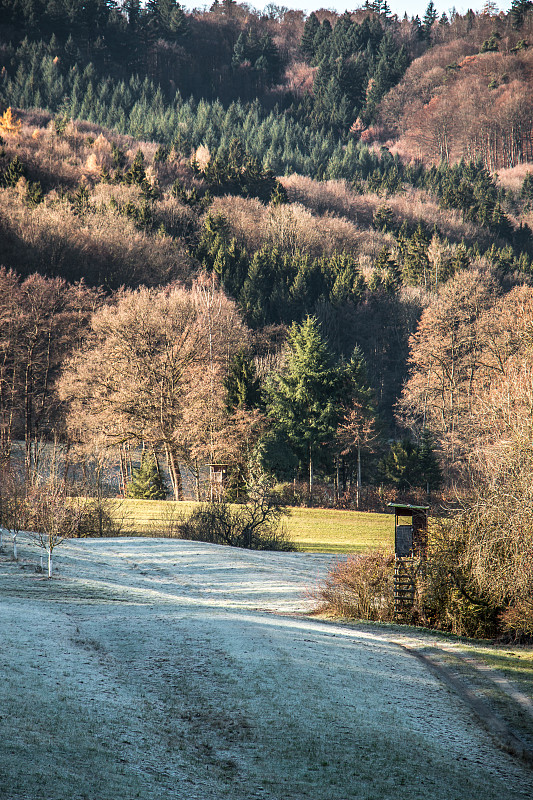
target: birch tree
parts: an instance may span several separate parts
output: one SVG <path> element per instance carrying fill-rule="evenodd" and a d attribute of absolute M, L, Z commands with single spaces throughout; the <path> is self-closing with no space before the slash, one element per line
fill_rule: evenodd
<path fill-rule="evenodd" d="M 48 578 L 52 578 L 53 566 L 53 554 L 55 549 L 67 539 L 74 537 L 78 534 L 81 517 L 81 508 L 67 498 L 65 486 L 50 479 L 49 482 L 34 488 L 29 511 L 29 522 L 33 530 L 29 534 L 34 543 L 46 551 L 47 559 L 47 570 Z"/>

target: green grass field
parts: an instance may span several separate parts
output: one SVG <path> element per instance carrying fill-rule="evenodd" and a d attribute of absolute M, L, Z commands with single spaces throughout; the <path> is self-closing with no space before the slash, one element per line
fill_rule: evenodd
<path fill-rule="evenodd" d="M 291 508 L 286 522 L 290 538 L 300 550 L 311 552 L 350 553 L 361 553 L 376 549 L 392 549 L 394 544 L 394 515 L 339 510 L 295 507 Z"/>
<path fill-rule="evenodd" d="M 394 515 L 324 509 L 295 507 L 289 509 L 285 522 L 290 538 L 300 550 L 310 552 L 341 553 L 364 553 L 376 548 L 392 549 L 394 540 Z M 121 532 L 128 535 L 172 536 L 179 520 L 189 515 L 196 505 L 192 502 L 127 500 L 110 500 L 113 515 L 122 527 Z"/>

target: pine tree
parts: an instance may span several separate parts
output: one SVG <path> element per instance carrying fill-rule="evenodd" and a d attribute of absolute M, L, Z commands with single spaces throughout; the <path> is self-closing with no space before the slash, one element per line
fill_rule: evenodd
<path fill-rule="evenodd" d="M 144 155 L 141 149 L 139 148 L 130 167 L 125 173 L 124 178 L 125 183 L 132 184 L 142 185 L 146 178 L 146 174 L 144 166 Z"/>
<path fill-rule="evenodd" d="M 145 453 L 142 457 L 140 467 L 132 471 L 132 478 L 127 487 L 126 493 L 128 498 L 151 500 L 165 500 L 167 492 L 163 479 L 160 472 L 156 457 Z"/>
<path fill-rule="evenodd" d="M 533 2 L 530 0 L 513 0 L 510 11 L 510 15 L 512 20 L 512 27 L 518 30 L 523 27 L 526 15 L 533 9 Z"/>
<path fill-rule="evenodd" d="M 254 361 L 246 350 L 242 349 L 231 359 L 228 374 L 224 382 L 227 395 L 226 405 L 229 411 L 237 409 L 249 409 L 256 408 L 260 402 L 260 382 L 256 370 Z"/>
<path fill-rule="evenodd" d="M 393 443 L 388 453 L 380 462 L 378 466 L 378 474 L 382 482 L 388 484 L 396 486 L 400 490 L 410 489 L 420 485 L 420 478 L 417 466 L 417 451 L 415 445 L 408 439 Z"/>
<path fill-rule="evenodd" d="M 303 53 L 310 60 L 314 59 L 316 46 L 316 38 L 320 28 L 320 23 L 315 13 L 314 12 L 310 14 L 305 23 L 300 46 Z"/>
<path fill-rule="evenodd" d="M 24 165 L 19 156 L 15 156 L 8 165 L 3 173 L 1 182 L 2 182 L 4 186 L 14 188 L 18 182 L 20 178 L 25 176 L 26 170 Z"/>
<path fill-rule="evenodd" d="M 438 16 L 437 11 L 435 5 L 432 0 L 430 0 L 426 9 L 423 20 L 423 24 L 428 36 L 429 36 L 432 27 Z"/>
<path fill-rule="evenodd" d="M 337 426 L 339 411 L 338 399 L 342 382 L 342 373 L 335 365 L 320 332 L 316 318 L 308 317 L 301 325 L 293 324 L 290 330 L 284 368 L 278 375 L 273 376 L 267 388 L 267 411 L 275 427 L 284 432 L 293 450 L 308 467 L 310 495 L 312 491 L 315 461 L 332 440 Z"/>
<path fill-rule="evenodd" d="M 28 182 L 24 199 L 25 204 L 30 208 L 34 208 L 41 203 L 44 199 L 41 183 L 38 181 L 36 182 Z"/>
<path fill-rule="evenodd" d="M 420 477 L 420 485 L 425 487 L 428 493 L 439 488 L 442 483 L 442 472 L 435 453 L 433 439 L 430 432 L 425 428 L 422 433 L 420 444 L 418 448 L 418 466 Z"/>
<path fill-rule="evenodd" d="M 270 201 L 271 205 L 275 206 L 287 204 L 289 202 L 287 193 L 285 189 L 279 180 L 276 180 L 275 186 L 271 194 Z"/>

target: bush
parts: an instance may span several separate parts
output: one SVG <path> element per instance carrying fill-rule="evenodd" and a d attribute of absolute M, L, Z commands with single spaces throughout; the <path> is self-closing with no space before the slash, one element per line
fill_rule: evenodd
<path fill-rule="evenodd" d="M 123 528 L 121 521 L 117 520 L 110 509 L 105 499 L 97 499 L 88 503 L 80 509 L 80 513 L 77 531 L 75 535 L 78 537 L 90 537 L 94 536 L 107 537 L 119 536 L 122 532 Z"/>
<path fill-rule="evenodd" d="M 368 555 L 350 557 L 345 561 L 339 562 L 332 567 L 324 583 L 319 587 L 318 597 L 324 604 L 325 609 L 341 616 L 378 621 L 392 621 L 394 617 L 394 555 L 377 551 Z"/>
<path fill-rule="evenodd" d="M 253 500 L 245 504 L 232 506 L 226 503 L 210 503 L 204 504 L 194 511 L 188 519 L 179 526 L 179 536 L 183 539 L 213 543 L 258 550 L 294 551 L 296 547 L 288 538 L 285 527 L 281 523 L 281 507 L 274 501 L 265 501 L 263 503 Z"/>
<path fill-rule="evenodd" d="M 435 522 L 430 531 L 427 567 L 423 590 L 423 605 L 429 624 L 465 636 L 486 638 L 503 635 L 521 640 L 533 634 L 533 605 L 530 598 L 533 579 L 531 524 L 531 509 L 515 484 L 515 497 L 510 491 L 507 498 L 500 486 L 494 496 L 480 498 L 449 519 Z M 529 480 L 529 472 L 524 475 L 523 481 Z"/>
<path fill-rule="evenodd" d="M 501 617 L 502 631 L 504 636 L 511 639 L 516 642 L 531 642 L 533 639 L 533 598 L 518 601 L 503 612 Z"/>

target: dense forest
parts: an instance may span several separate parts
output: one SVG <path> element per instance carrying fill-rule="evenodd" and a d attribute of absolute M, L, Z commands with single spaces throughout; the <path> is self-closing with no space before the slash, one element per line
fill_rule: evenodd
<path fill-rule="evenodd" d="M 51 337 L 50 327 L 69 317 L 70 294 L 78 305 L 75 340 L 84 340 L 92 323 L 89 309 L 120 305 L 122 294 L 180 284 L 191 292 L 198 275 L 211 276 L 248 332 L 233 355 L 227 350 L 218 394 L 230 393 L 228 381 L 258 381 L 254 399 L 239 402 L 262 416 L 261 452 L 279 478 L 313 480 L 314 473 L 335 484 L 336 498 L 352 484 L 365 484 L 427 490 L 463 477 L 437 425 L 417 424 L 403 392 L 419 320 L 465 272 L 490 281 L 492 306 L 515 286 L 528 284 L 533 255 L 531 224 L 531 115 L 528 35 L 533 24 L 531 3 L 515 0 L 508 14 L 489 6 L 481 14 L 441 15 L 430 1 L 423 19 L 393 16 L 382 0 L 341 15 L 326 10 L 308 15 L 270 5 L 263 14 L 229 0 L 192 13 L 170 0 L 124 3 L 18 3 L 2 0 L 0 102 L 1 262 L 9 299 L 17 330 L 3 339 L 2 408 L 4 454 L 14 438 L 25 438 L 28 469 L 40 437 L 67 436 L 65 409 L 56 389 L 73 334 Z M 339 398 L 316 441 L 317 458 L 301 451 L 295 434 L 277 419 L 272 387 L 287 357 L 287 343 L 311 322 L 339 382 Z M 30 334 L 47 353 L 42 370 L 16 358 L 13 341 L 23 341 L 37 318 L 43 329 Z M 349 445 L 341 431 L 364 394 L 366 435 Z M 348 392 L 339 375 L 359 363 L 355 385 Z M 43 306 L 27 309 L 38 286 Z M 202 457 L 221 460 L 212 443 Z M 145 444 L 145 437 L 137 432 L 128 443 Z"/>
<path fill-rule="evenodd" d="M 72 491 L 96 494 L 119 490 L 132 496 L 214 497 L 207 465 L 223 473 L 229 498 L 242 499 L 259 473 L 277 482 L 284 500 L 380 510 L 390 498 L 460 505 L 462 510 L 438 553 L 449 564 L 449 547 L 462 554 L 462 573 L 449 579 L 441 624 L 455 602 L 455 620 L 475 609 L 505 605 L 528 621 L 527 511 L 531 506 L 531 390 L 533 310 L 533 104 L 531 99 L 533 2 L 515 0 L 507 13 L 488 1 L 482 13 L 442 14 L 430 0 L 423 18 L 392 15 L 385 0 L 375 0 L 344 14 L 323 10 L 309 15 L 270 5 L 263 13 L 229 0 L 189 12 L 172 0 L 91 1 L 0 0 L 0 452 L 4 487 L 14 483 L 19 464 L 29 485 L 60 468 Z M 514 595 L 502 577 L 499 599 L 483 581 L 494 563 L 495 507 L 513 520 Z M 472 519 L 484 541 L 471 539 Z"/>

